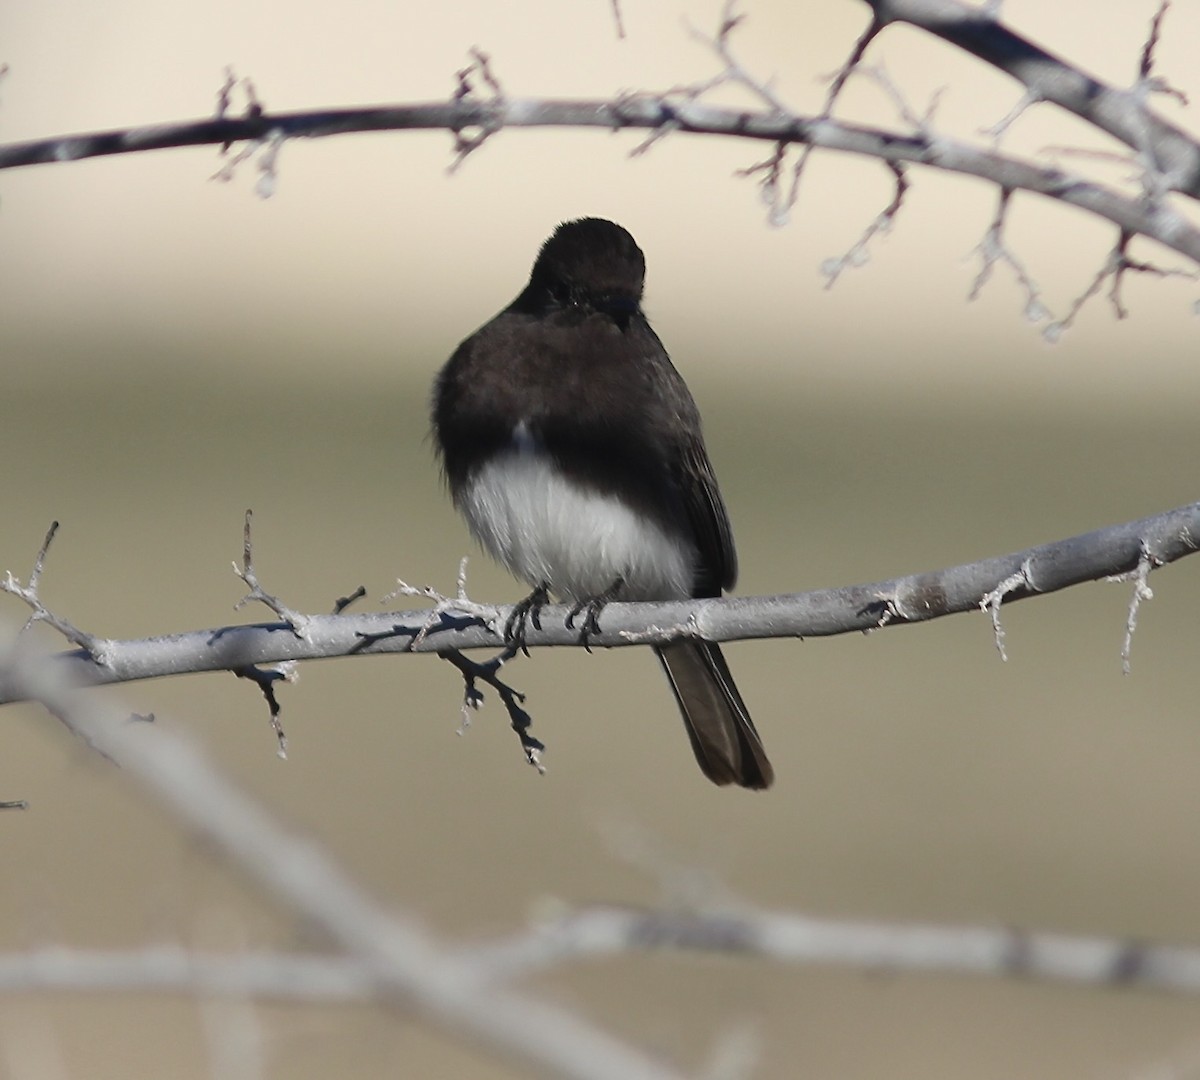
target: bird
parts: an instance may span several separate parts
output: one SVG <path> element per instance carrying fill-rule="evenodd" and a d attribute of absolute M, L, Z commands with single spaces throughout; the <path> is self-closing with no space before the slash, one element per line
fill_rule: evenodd
<path fill-rule="evenodd" d="M 630 232 L 604 218 L 584 217 L 560 224 L 536 255 L 528 282 L 513 302 L 461 342 L 436 377 L 432 397 L 432 438 L 453 503 L 481 547 L 534 591 L 518 612 L 535 614 L 550 594 L 575 605 L 572 616 L 587 608 L 584 638 L 606 602 L 715 598 L 736 584 L 737 560 L 729 517 L 704 443 L 698 407 L 642 309 L 646 259 Z M 714 784 L 764 790 L 774 782 L 773 768 L 719 646 L 694 637 L 653 646 L 671 684 L 697 763 Z"/>

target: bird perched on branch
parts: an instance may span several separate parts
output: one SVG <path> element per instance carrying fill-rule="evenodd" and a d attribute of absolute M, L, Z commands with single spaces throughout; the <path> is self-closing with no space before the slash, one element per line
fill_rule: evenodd
<path fill-rule="evenodd" d="M 735 584 L 736 558 L 729 520 L 704 444 L 696 403 L 641 309 L 645 267 L 643 254 L 628 231 L 605 219 L 584 218 L 560 225 L 537 255 L 528 284 L 512 303 L 463 342 L 437 377 L 433 398 L 433 434 L 454 503 L 484 549 L 535 590 L 508 628 L 510 635 L 522 632 L 524 617 L 553 595 L 576 605 L 572 618 L 586 611 L 583 635 L 598 628 L 597 617 L 604 602 L 716 597 Z M 676 697 L 698 763 L 710 781 L 756 789 L 770 787 L 774 772 L 718 645 L 685 638 L 655 648 Z"/>

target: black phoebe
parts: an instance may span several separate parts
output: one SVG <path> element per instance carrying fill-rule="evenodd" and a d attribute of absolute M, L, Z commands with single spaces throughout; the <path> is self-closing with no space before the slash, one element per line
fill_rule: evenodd
<path fill-rule="evenodd" d="M 549 591 L 582 607 L 615 598 L 627 601 L 716 597 L 736 582 L 736 558 L 728 516 L 703 442 L 698 408 L 640 307 L 645 267 L 643 254 L 628 231 L 605 219 L 585 218 L 561 225 L 542 247 L 526 287 L 511 305 L 462 342 L 436 379 L 433 398 L 433 433 L 454 502 L 487 552 L 535 589 L 534 603 Z M 773 769 L 718 646 L 697 640 L 683 640 L 655 648 L 674 690 L 696 758 L 710 781 L 762 790 L 773 782 Z"/>

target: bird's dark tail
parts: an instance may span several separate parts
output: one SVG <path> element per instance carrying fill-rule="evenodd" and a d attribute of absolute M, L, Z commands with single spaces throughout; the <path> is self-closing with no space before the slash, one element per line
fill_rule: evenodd
<path fill-rule="evenodd" d="M 705 775 L 717 785 L 736 784 L 749 789 L 765 789 L 773 783 L 774 773 L 757 732 L 718 645 L 689 639 L 654 648 L 672 685 L 696 759 Z"/>

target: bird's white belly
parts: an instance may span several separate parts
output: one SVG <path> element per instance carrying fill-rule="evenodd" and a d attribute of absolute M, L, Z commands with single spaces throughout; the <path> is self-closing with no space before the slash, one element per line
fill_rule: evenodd
<path fill-rule="evenodd" d="M 540 449 L 520 447 L 501 453 L 479 470 L 461 493 L 458 502 L 473 534 L 481 544 L 513 573 L 535 587 L 545 582 L 561 598 L 575 602 L 601 595 L 620 578 L 624 583 L 618 598 L 631 600 L 685 598 L 691 595 L 697 554 L 693 547 L 611 495 L 599 493 L 569 480 Z"/>

